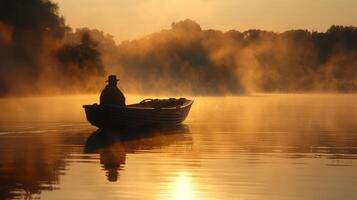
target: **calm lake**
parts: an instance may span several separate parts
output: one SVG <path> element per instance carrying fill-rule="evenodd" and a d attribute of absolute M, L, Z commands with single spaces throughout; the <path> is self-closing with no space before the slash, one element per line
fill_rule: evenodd
<path fill-rule="evenodd" d="M 176 199 L 188 200 L 195 199 L 257 199 L 261 200 L 278 199 L 336 199 L 353 200 L 357 199 L 357 95 L 309 94 L 252 94 L 254 95 L 231 97 L 192 97 L 195 101 L 188 117 L 182 126 L 152 131 L 140 137 L 105 136 L 86 121 L 82 105 L 98 102 L 98 95 L 57 97 L 0 99 L 0 199 Z M 143 97 L 128 95 L 127 103 L 139 102 Z"/>

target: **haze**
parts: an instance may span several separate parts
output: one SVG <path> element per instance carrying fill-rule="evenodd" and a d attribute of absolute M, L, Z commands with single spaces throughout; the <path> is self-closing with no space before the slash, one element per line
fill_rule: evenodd
<path fill-rule="evenodd" d="M 51 0 L 2 0 L 0 6 L 0 97 L 11 96 L 86 93 L 99 93 L 108 74 L 117 74 L 121 79 L 120 85 L 125 93 L 181 95 L 230 95 L 257 92 L 357 92 L 357 31 L 356 20 L 351 9 L 356 7 L 352 1 L 345 1 L 339 4 L 329 1 L 290 3 L 283 1 L 260 2 L 210 1 L 145 1 L 61 1 L 56 3 Z"/>
<path fill-rule="evenodd" d="M 124 40 L 136 39 L 158 30 L 169 28 L 172 22 L 178 21 L 189 18 L 200 23 L 203 29 L 216 29 L 226 31 L 232 29 L 238 30 L 259 29 L 281 32 L 286 30 L 297 29 L 304 29 L 320 31 L 325 31 L 333 24 L 353 26 L 357 26 L 357 16 L 354 9 L 357 8 L 357 1 L 351 0 L 317 0 L 313 1 L 307 0 L 292 1 L 280 0 L 181 0 L 112 0 L 55 0 L 59 5 L 61 15 L 65 16 L 66 22 L 74 28 L 81 27 L 95 28 L 101 30 L 114 36 L 117 42 Z"/>

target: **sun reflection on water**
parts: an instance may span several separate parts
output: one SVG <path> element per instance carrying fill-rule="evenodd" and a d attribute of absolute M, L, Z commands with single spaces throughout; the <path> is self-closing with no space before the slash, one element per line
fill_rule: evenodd
<path fill-rule="evenodd" d="M 174 183 L 173 182 L 173 186 L 172 191 L 173 189 L 172 199 L 179 200 L 191 200 L 195 199 L 194 193 L 194 189 L 191 180 L 191 176 L 186 172 L 180 172 L 175 179 L 176 179 Z"/>

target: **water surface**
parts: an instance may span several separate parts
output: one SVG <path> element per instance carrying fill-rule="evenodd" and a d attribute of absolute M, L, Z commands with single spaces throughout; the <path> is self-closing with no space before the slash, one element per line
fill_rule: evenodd
<path fill-rule="evenodd" d="M 98 101 L 96 96 L 80 96 L 0 99 L 0 199 L 8 198 L 49 199 L 225 199 L 357 199 L 356 185 L 357 179 L 357 95 L 291 95 L 278 94 L 274 95 L 257 94 L 249 96 L 227 97 L 194 97 L 195 102 L 187 119 L 182 126 L 165 129 L 133 133 L 128 137 L 103 134 L 87 123 L 81 105 Z M 128 96 L 128 102 L 137 102 L 144 97 Z"/>

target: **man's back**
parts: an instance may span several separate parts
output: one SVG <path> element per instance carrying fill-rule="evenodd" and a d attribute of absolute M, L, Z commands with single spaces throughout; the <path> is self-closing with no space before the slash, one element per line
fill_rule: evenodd
<path fill-rule="evenodd" d="M 100 96 L 100 104 L 109 104 L 114 105 L 125 106 L 125 98 L 123 94 L 118 88 L 116 85 L 112 84 L 108 84 L 103 90 Z"/>

